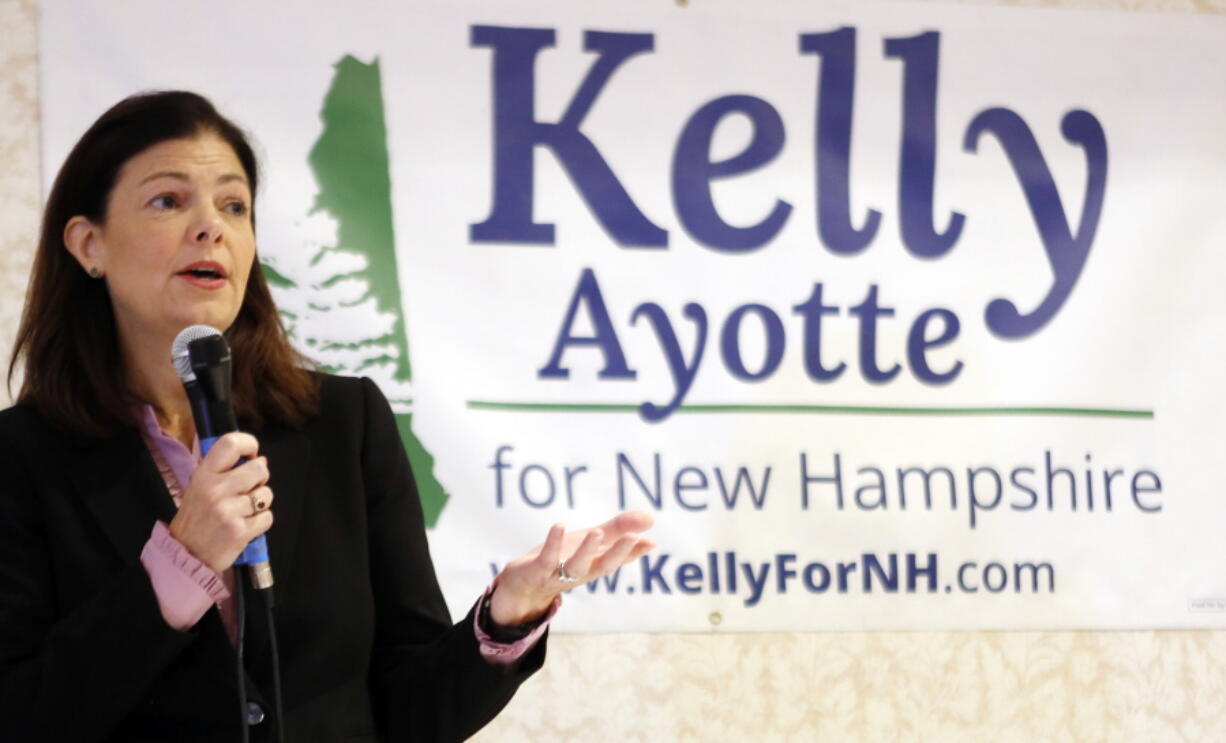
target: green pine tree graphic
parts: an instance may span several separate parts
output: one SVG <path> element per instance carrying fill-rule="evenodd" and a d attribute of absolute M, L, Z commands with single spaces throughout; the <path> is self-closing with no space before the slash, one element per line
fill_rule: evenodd
<path fill-rule="evenodd" d="M 335 74 L 320 111 L 323 129 L 308 157 L 318 188 L 315 204 L 303 222 L 304 232 L 319 242 L 307 245 L 307 260 L 295 262 L 290 255 L 266 254 L 263 265 L 294 342 L 327 371 L 370 376 L 391 400 L 401 438 L 412 465 L 428 526 L 433 527 L 449 497 L 433 473 L 433 458 L 412 430 L 411 366 L 397 274 L 388 150 L 378 58 L 368 64 L 347 55 L 335 64 Z"/>

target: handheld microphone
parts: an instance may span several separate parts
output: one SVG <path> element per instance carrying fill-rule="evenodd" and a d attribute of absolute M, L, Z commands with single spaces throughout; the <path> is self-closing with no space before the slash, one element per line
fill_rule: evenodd
<path fill-rule="evenodd" d="M 177 373 L 184 385 L 192 411 L 202 453 L 206 455 L 220 436 L 239 429 L 231 402 L 231 354 L 228 344 L 220 331 L 208 325 L 194 325 L 186 328 L 177 335 L 173 343 L 171 356 Z M 235 565 L 248 565 L 252 584 L 259 590 L 270 588 L 274 584 L 265 537 L 261 535 L 249 543 L 236 561 Z"/>

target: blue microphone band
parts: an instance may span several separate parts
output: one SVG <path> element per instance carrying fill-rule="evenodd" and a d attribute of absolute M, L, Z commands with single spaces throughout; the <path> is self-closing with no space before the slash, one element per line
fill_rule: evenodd
<path fill-rule="evenodd" d="M 256 565 L 269 563 L 269 554 L 266 540 L 264 535 L 260 535 L 249 543 L 234 563 L 236 565 Z M 206 456 L 220 436 L 213 436 L 200 440 L 202 456 Z M 246 457 L 239 459 L 238 466 L 246 461 Z"/>

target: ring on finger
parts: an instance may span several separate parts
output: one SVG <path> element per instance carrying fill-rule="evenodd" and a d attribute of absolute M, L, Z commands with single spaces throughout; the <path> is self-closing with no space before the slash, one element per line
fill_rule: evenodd
<path fill-rule="evenodd" d="M 249 498 L 250 498 L 253 511 L 252 516 L 255 516 L 267 508 L 267 503 L 254 492 L 248 493 Z"/>
<path fill-rule="evenodd" d="M 558 579 L 565 583 L 575 583 L 580 582 L 578 578 L 570 575 L 566 569 L 566 561 L 564 560 L 559 562 L 557 569 Z"/>

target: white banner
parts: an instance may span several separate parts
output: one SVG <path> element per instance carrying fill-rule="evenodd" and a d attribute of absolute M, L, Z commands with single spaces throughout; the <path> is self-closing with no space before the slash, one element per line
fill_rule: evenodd
<path fill-rule="evenodd" d="M 552 522 L 586 526 L 625 508 L 653 511 L 660 550 L 607 580 L 570 592 L 560 628 L 589 631 L 1226 627 L 1221 484 L 1226 253 L 1226 18 L 1007 9 L 921 4 L 627 0 L 620 1 L 438 2 L 269 4 L 43 3 L 41 64 L 46 181 L 93 118 L 124 96 L 144 89 L 195 89 L 252 132 L 264 157 L 258 249 L 297 341 L 330 370 L 374 377 L 394 402 L 423 493 L 438 573 L 454 613 L 464 612 L 498 567 L 541 539 Z"/>

